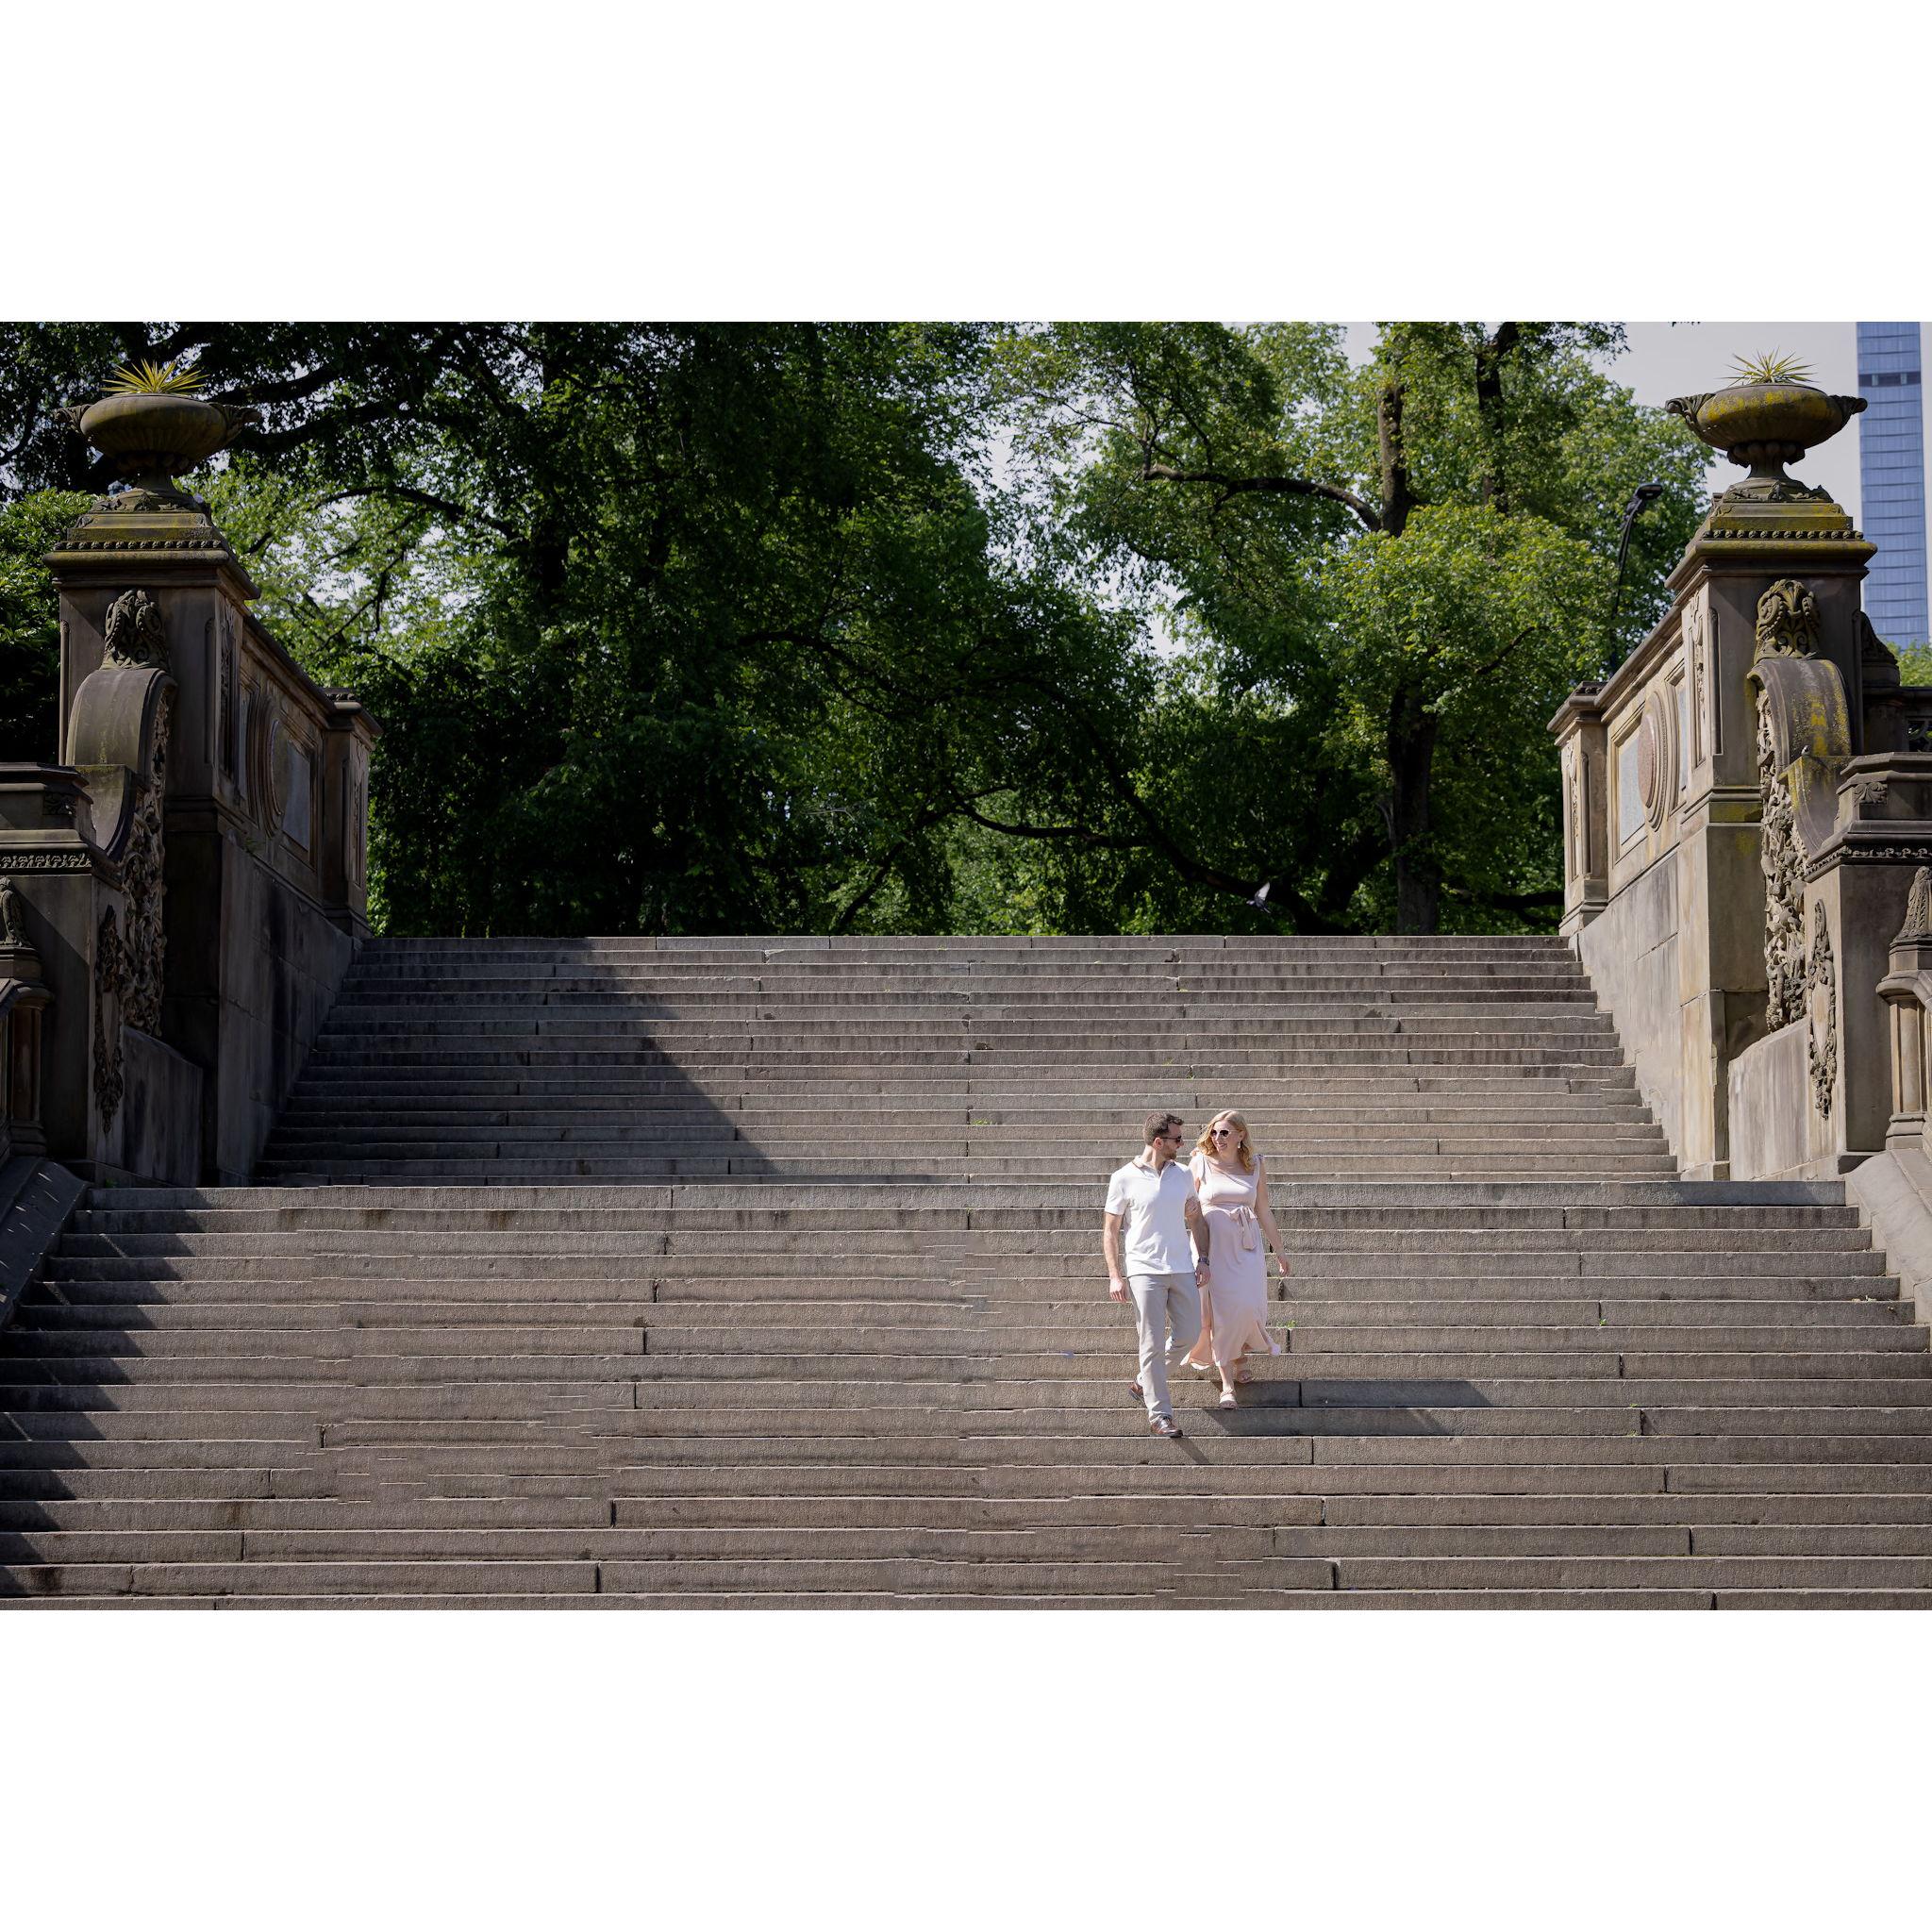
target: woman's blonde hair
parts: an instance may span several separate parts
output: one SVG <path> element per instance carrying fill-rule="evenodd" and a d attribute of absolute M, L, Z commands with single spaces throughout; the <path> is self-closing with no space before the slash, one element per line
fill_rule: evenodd
<path fill-rule="evenodd" d="M 1237 1147 L 1243 1172 L 1253 1173 L 1256 1159 L 1245 1120 L 1238 1111 L 1226 1109 L 1210 1117 L 1195 1145 L 1197 1150 L 1210 1158 L 1214 1153 L 1211 1135 L 1214 1125 L 1225 1124 L 1235 1128 L 1238 1137 Z"/>

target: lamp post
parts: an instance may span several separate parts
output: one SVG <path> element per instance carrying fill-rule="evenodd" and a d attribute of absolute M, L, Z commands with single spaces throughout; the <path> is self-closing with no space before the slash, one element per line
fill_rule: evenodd
<path fill-rule="evenodd" d="M 1615 670 L 1622 658 L 1616 641 L 1616 625 L 1620 610 L 1630 539 L 1635 522 L 1664 491 L 1663 484 L 1653 481 L 1638 485 L 1625 508 L 1622 523 L 1615 586 L 1607 625 L 1608 655 L 1606 676 Z"/>

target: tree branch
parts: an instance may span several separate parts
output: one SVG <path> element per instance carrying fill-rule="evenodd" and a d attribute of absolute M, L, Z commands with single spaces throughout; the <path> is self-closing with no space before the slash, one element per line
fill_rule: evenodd
<path fill-rule="evenodd" d="M 525 534 L 507 523 L 442 497 L 407 486 L 391 484 L 351 488 L 338 491 L 320 502 L 318 508 L 351 499 L 381 498 L 408 502 L 446 516 L 476 524 L 493 530 L 520 546 L 528 541 Z"/>
<path fill-rule="evenodd" d="M 1484 676 L 1500 666 L 1507 658 L 1541 627 L 1532 623 L 1522 630 L 1497 653 L 1476 668 L 1472 675 L 1476 677 Z"/>
<path fill-rule="evenodd" d="M 1141 473 L 1142 479 L 1208 484 L 1220 488 L 1224 497 L 1246 493 L 1287 494 L 1333 500 L 1350 508 L 1367 530 L 1381 530 L 1383 520 L 1372 506 L 1353 492 L 1339 486 L 1309 479 L 1277 476 L 1235 476 L 1216 470 L 1187 470 L 1149 458 L 1143 459 Z"/>

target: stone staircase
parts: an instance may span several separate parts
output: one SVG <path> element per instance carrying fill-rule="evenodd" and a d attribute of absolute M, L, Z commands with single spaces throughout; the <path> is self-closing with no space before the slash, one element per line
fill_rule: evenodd
<path fill-rule="evenodd" d="M 376 941 L 362 954 L 250 1189 L 97 1191 L 0 1341 L 0 1588 L 15 1605 L 1665 1607 L 1932 1606 L 1932 1358 L 1838 1185 L 1681 1183 L 1570 953 L 1539 940 Z M 1265 1156 L 1294 1274 L 1275 1287 L 1289 1347 L 1226 1413 L 1203 1387 L 1177 1388 L 1184 1441 L 1156 1441 L 1130 1396 L 1132 1320 L 1106 1298 L 1097 1241 L 1102 1183 L 1158 1104 L 1189 1119 L 1241 1106 Z"/>

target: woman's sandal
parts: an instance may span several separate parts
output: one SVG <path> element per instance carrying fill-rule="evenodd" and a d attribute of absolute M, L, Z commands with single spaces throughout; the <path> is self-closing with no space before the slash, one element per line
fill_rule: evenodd
<path fill-rule="evenodd" d="M 1232 1408 L 1239 1407 L 1238 1398 L 1233 1390 L 1224 1390 L 1219 1397 L 1218 1407 L 1224 1408 Z"/>

